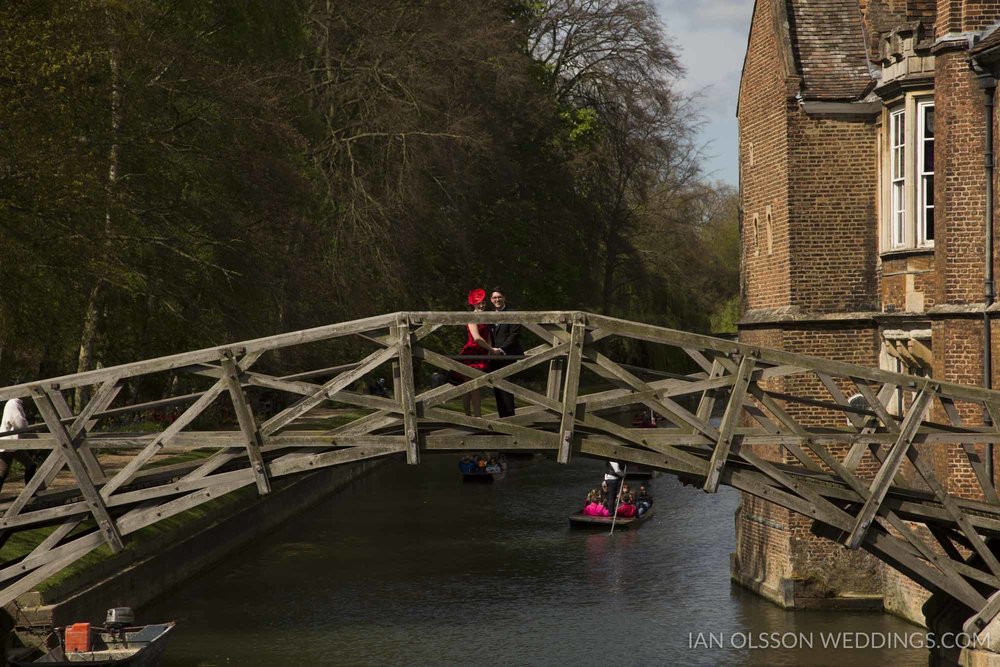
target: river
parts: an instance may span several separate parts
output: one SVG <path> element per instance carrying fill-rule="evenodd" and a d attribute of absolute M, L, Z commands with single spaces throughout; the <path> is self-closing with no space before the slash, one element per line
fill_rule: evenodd
<path fill-rule="evenodd" d="M 656 514 L 637 531 L 596 534 L 569 530 L 567 518 L 601 477 L 604 463 L 583 459 L 564 467 L 544 458 L 511 461 L 506 478 L 492 484 L 463 484 L 455 455 L 426 455 L 419 467 L 391 461 L 139 612 L 143 623 L 171 619 L 180 622 L 162 667 L 342 665 L 830 665 L 858 667 L 926 667 L 929 653 L 922 648 L 900 648 L 923 631 L 899 619 L 879 613 L 787 612 L 730 583 L 729 556 L 734 547 L 733 514 L 740 496 L 728 487 L 711 496 L 662 475 L 652 480 Z M 895 642 L 894 649 L 823 648 L 823 641 Z"/>

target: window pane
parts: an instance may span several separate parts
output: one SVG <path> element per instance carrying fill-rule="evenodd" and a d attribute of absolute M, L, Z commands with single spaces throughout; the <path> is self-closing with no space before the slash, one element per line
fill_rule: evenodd
<path fill-rule="evenodd" d="M 924 126 L 924 138 L 934 139 L 934 108 L 931 104 L 925 107 Z"/>

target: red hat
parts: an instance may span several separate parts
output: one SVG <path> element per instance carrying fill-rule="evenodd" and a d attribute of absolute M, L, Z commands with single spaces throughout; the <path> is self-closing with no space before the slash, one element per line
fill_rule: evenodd
<path fill-rule="evenodd" d="M 481 288 L 477 288 L 470 291 L 468 295 L 468 304 L 472 306 L 476 305 L 484 301 L 486 297 L 486 291 Z"/>

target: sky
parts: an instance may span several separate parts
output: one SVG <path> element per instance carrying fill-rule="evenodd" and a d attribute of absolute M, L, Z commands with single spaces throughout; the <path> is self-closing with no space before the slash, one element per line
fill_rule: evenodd
<path fill-rule="evenodd" d="M 705 171 L 713 180 L 720 180 L 735 186 L 738 182 L 738 136 L 736 114 L 739 81 L 750 27 L 753 0 L 653 0 L 670 41 L 678 52 L 686 73 L 677 88 L 686 94 L 701 93 L 700 107 L 705 123 L 701 133 L 701 142 L 706 145 Z"/>

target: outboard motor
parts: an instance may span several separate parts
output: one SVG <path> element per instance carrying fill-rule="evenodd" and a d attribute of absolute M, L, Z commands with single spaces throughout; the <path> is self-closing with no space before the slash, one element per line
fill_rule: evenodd
<path fill-rule="evenodd" d="M 133 609 L 128 607 L 116 607 L 107 610 L 105 625 L 108 633 L 124 646 L 128 647 L 127 636 L 125 630 L 126 627 L 134 625 L 135 621 L 135 617 Z"/>
<path fill-rule="evenodd" d="M 120 631 L 126 627 L 135 624 L 135 617 L 133 609 L 128 607 L 116 607 L 107 610 L 105 625 L 109 629 L 113 631 Z"/>

